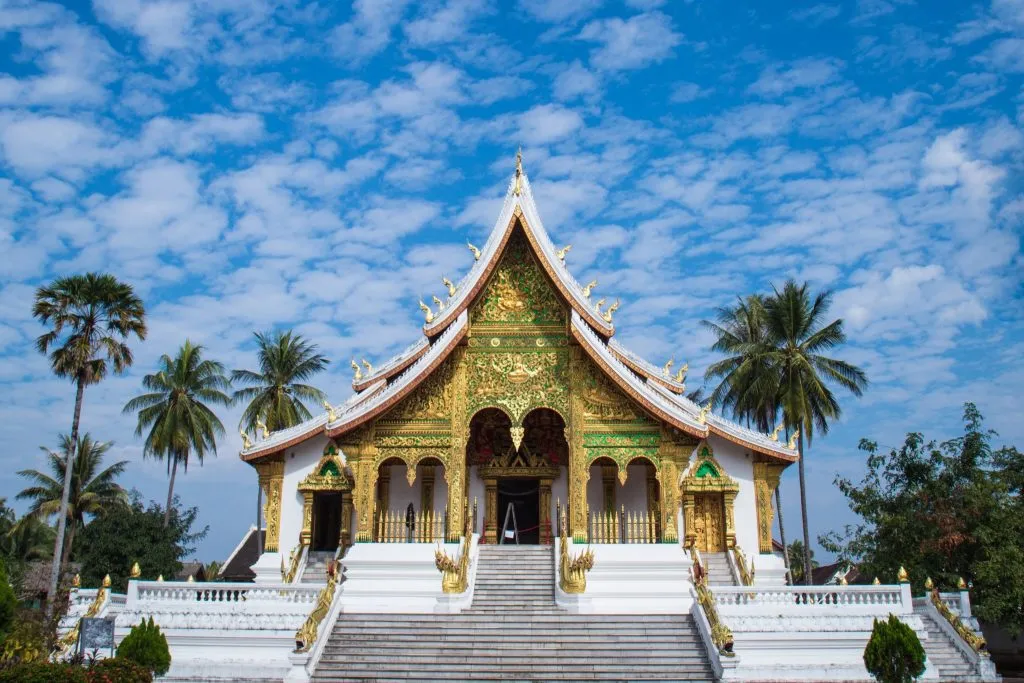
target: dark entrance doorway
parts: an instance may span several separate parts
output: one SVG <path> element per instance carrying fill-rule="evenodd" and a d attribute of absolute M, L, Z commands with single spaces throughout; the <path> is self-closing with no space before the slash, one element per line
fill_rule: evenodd
<path fill-rule="evenodd" d="M 497 497 L 498 501 L 496 527 L 498 531 L 498 541 L 501 542 L 502 530 L 510 503 L 514 508 L 516 521 L 519 528 L 519 544 L 540 544 L 539 518 L 540 484 L 537 478 L 501 478 L 497 484 Z M 515 543 L 515 538 L 506 538 L 504 543 Z M 513 528 L 510 520 L 509 531 Z"/>
<path fill-rule="evenodd" d="M 325 492 L 314 494 L 312 517 L 313 525 L 311 543 L 311 551 L 333 551 L 338 548 L 341 529 L 343 498 L 342 493 Z"/>

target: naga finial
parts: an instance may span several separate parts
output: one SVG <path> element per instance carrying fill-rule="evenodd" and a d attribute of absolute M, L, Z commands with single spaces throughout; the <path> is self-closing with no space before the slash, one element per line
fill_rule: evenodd
<path fill-rule="evenodd" d="M 599 313 L 601 312 L 601 308 L 606 302 L 606 298 L 603 297 L 597 301 L 595 305 L 596 308 Z"/>
<path fill-rule="evenodd" d="M 367 375 L 372 375 L 373 371 L 373 367 L 371 363 L 364 359 L 360 360 L 366 371 Z"/>
<path fill-rule="evenodd" d="M 356 381 L 362 380 L 363 376 L 361 369 L 353 358 L 350 363 L 351 368 L 355 371 L 354 379 Z"/>
<path fill-rule="evenodd" d="M 456 292 L 456 288 L 454 284 L 446 277 L 442 277 L 442 283 L 447 289 L 449 297 L 454 297 Z"/>
<path fill-rule="evenodd" d="M 698 422 L 703 425 L 707 423 L 707 417 L 710 411 L 713 403 L 709 401 L 704 407 L 702 407 L 698 416 Z"/>
<path fill-rule="evenodd" d="M 425 321 L 427 324 L 431 323 L 434 319 L 434 314 L 432 310 L 420 299 L 419 304 L 420 309 L 424 312 L 425 316 Z"/>
<path fill-rule="evenodd" d="M 663 367 L 662 372 L 663 376 L 668 377 L 670 376 L 670 370 L 674 363 L 674 359 L 670 358 Z"/>
<path fill-rule="evenodd" d="M 328 422 L 333 422 L 337 419 L 334 406 L 331 405 L 328 401 L 324 400 L 323 402 L 323 406 L 327 412 L 328 418 Z"/>
<path fill-rule="evenodd" d="M 240 429 L 239 433 L 242 439 L 243 445 L 243 450 L 247 450 L 253 447 L 252 442 L 246 432 Z"/>
<path fill-rule="evenodd" d="M 266 424 L 260 417 L 255 420 L 255 425 L 260 434 L 262 439 L 266 440 L 269 436 L 269 431 Z"/>
<path fill-rule="evenodd" d="M 909 583 L 909 575 L 906 569 L 901 565 L 898 570 L 897 577 L 899 583 Z"/>
<path fill-rule="evenodd" d="M 108 588 L 110 587 L 112 582 L 109 574 L 106 574 L 101 583 L 102 588 Z"/>
<path fill-rule="evenodd" d="M 467 246 L 474 256 L 474 260 L 479 261 L 481 254 L 480 250 L 470 242 L 467 242 Z"/>
<path fill-rule="evenodd" d="M 445 306 L 444 302 L 435 295 L 431 297 L 433 302 L 437 307 L 439 313 L 444 310 Z"/>
<path fill-rule="evenodd" d="M 603 313 L 602 317 L 604 321 L 611 324 L 614 312 L 617 311 L 620 306 L 620 300 L 616 298 L 616 301 L 610 305 L 608 309 Z"/>
<path fill-rule="evenodd" d="M 674 381 L 681 384 L 685 382 L 686 377 L 688 370 L 688 362 L 685 362 L 679 369 L 677 373 L 674 378 Z"/>
<path fill-rule="evenodd" d="M 141 569 L 139 564 L 136 560 L 131 568 L 130 574 L 130 578 L 137 579 L 141 576 Z"/>
<path fill-rule="evenodd" d="M 572 248 L 572 244 L 567 244 L 566 246 L 556 252 L 556 256 L 558 260 L 564 263 L 565 258 L 568 253 Z"/>
<path fill-rule="evenodd" d="M 520 196 L 522 189 L 522 177 L 523 173 L 522 164 L 522 153 L 521 146 L 517 149 L 516 160 L 515 179 L 513 189 L 513 195 Z"/>
<path fill-rule="evenodd" d="M 592 290 L 599 283 L 596 279 L 591 281 L 582 289 L 582 293 L 585 298 L 589 299 L 591 295 Z"/>
<path fill-rule="evenodd" d="M 771 433 L 770 438 L 772 441 L 777 442 L 779 439 L 779 432 L 784 428 L 784 423 L 779 422 L 781 423 L 777 424 Z"/>
<path fill-rule="evenodd" d="M 797 447 L 797 440 L 800 435 L 800 430 L 798 427 L 790 437 L 787 446 L 791 450 L 795 450 Z"/>

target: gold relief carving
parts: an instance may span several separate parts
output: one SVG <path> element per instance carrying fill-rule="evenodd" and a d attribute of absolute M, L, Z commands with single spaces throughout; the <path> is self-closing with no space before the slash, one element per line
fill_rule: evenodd
<path fill-rule="evenodd" d="M 266 529 L 265 552 L 277 552 L 279 547 L 281 504 L 284 470 L 284 459 L 275 461 L 263 462 L 256 465 L 259 481 L 259 485 L 264 494 L 263 517 Z"/>
<path fill-rule="evenodd" d="M 584 415 L 587 419 L 600 420 L 648 421 L 646 415 L 615 387 L 612 381 L 607 377 L 586 358 L 581 360 L 581 370 L 577 388 L 583 401 Z"/>
<path fill-rule="evenodd" d="M 382 418 L 388 421 L 406 421 L 420 419 L 448 419 L 451 410 L 450 393 L 449 393 L 453 364 L 449 361 L 438 368 L 409 396 Z"/>
<path fill-rule="evenodd" d="M 473 353 L 468 355 L 468 385 L 467 410 L 472 414 L 485 407 L 498 407 L 507 413 L 514 424 L 520 424 L 527 413 L 536 407 L 546 407 L 564 414 L 567 406 L 566 350 L 540 351 L 497 353 Z"/>
<path fill-rule="evenodd" d="M 451 437 L 447 434 L 377 434 L 375 442 L 378 449 L 395 448 L 433 448 L 448 449 L 451 444 Z"/>
<path fill-rule="evenodd" d="M 759 545 L 759 553 L 772 553 L 772 532 L 773 516 L 772 497 L 779 484 L 783 466 L 760 462 L 753 465 L 757 514 Z"/>
<path fill-rule="evenodd" d="M 448 520 L 448 540 L 457 540 L 464 521 L 463 513 L 467 503 L 465 488 L 466 474 L 466 446 L 469 436 L 468 387 L 467 375 L 469 370 L 465 348 L 460 347 L 455 350 L 449 362 L 453 368 L 451 379 L 451 443 L 447 458 L 444 473 L 448 488 L 447 510 Z"/>
<path fill-rule="evenodd" d="M 312 531 L 312 521 L 313 491 L 303 492 L 303 509 L 302 528 L 300 534 L 300 546 L 306 546 L 310 544 Z"/>
<path fill-rule="evenodd" d="M 696 454 L 680 481 L 680 488 L 683 499 L 685 534 L 685 545 L 703 550 L 703 546 L 716 548 L 724 544 L 723 550 L 735 546 L 734 500 L 739 491 L 739 483 L 730 477 L 714 457 L 712 449 L 705 440 L 697 445 Z M 719 530 L 723 531 L 719 539 Z"/>
<path fill-rule="evenodd" d="M 471 324 L 530 324 L 537 325 L 566 324 L 566 312 L 560 299 L 535 259 L 523 233 L 517 229 L 509 241 L 504 254 L 490 282 L 471 312 Z"/>
<path fill-rule="evenodd" d="M 569 360 L 569 382 L 570 394 L 569 419 L 567 423 L 567 439 L 569 446 L 569 480 L 568 484 L 569 532 L 575 540 L 584 541 L 587 537 L 587 485 L 590 475 L 586 450 L 584 446 L 585 408 L 582 392 L 589 379 L 589 361 L 579 347 L 572 347 Z"/>

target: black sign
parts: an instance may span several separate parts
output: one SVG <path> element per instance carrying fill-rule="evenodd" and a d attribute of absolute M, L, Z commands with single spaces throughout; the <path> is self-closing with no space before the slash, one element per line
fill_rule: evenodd
<path fill-rule="evenodd" d="M 80 628 L 80 652 L 87 652 L 107 649 L 114 650 L 114 620 L 99 618 L 82 618 Z"/>

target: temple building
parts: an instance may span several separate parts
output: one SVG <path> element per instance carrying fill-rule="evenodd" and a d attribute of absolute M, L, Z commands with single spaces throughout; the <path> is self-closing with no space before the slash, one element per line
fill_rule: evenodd
<path fill-rule="evenodd" d="M 541 221 L 519 159 L 487 243 L 467 247 L 468 272 L 456 282 L 439 273 L 444 295 L 421 299 L 422 335 L 400 354 L 377 366 L 353 359 L 353 395 L 294 428 L 243 438 L 242 460 L 254 466 L 264 501 L 261 528 L 252 527 L 226 563 L 233 582 L 147 581 L 136 565 L 125 596 L 110 595 L 107 587 L 74 589 L 60 647 L 72 650 L 80 616 L 114 616 L 119 640 L 141 619 L 152 617 L 166 635 L 173 655 L 169 680 L 604 680 L 869 681 L 862 656 L 875 619 L 895 614 L 921 637 L 929 659 L 923 680 L 998 680 L 973 617 L 966 584 L 914 598 L 905 570 L 867 585 L 792 586 L 772 537 L 774 492 L 784 469 L 798 460 L 795 435 L 754 432 L 686 398 L 687 364 L 651 364 L 617 340 L 615 316 L 623 302 L 594 280 L 582 286 L 572 275 L 570 245 L 554 245 Z"/>

